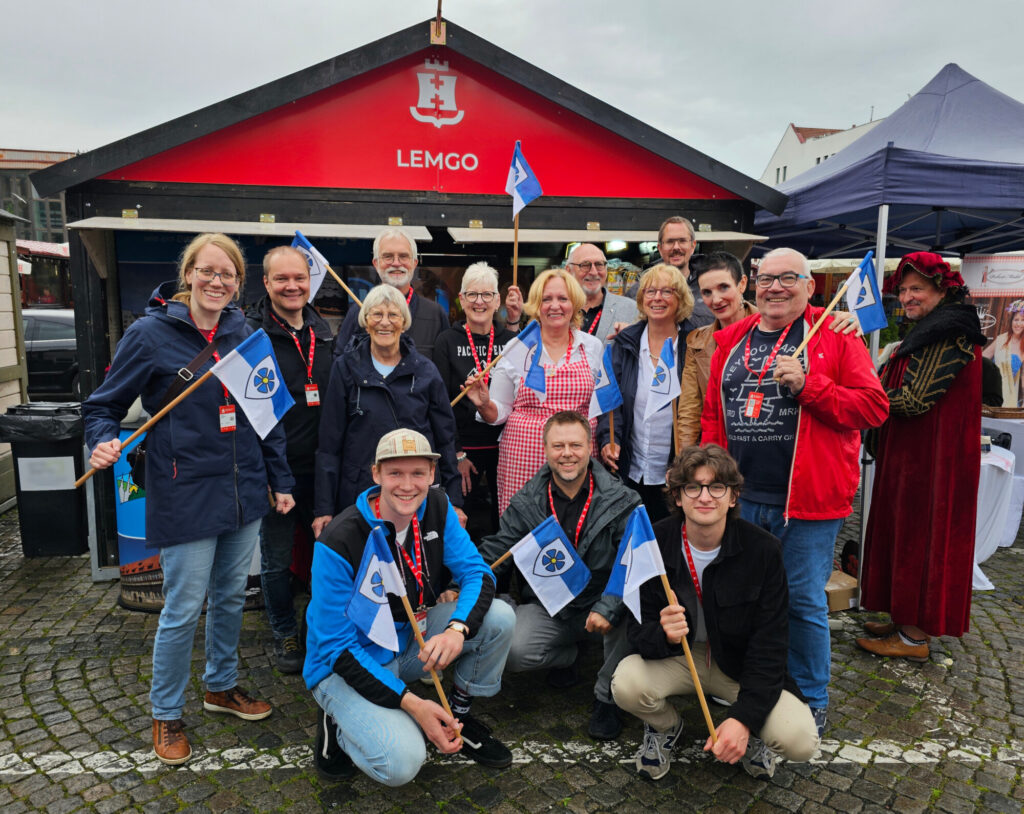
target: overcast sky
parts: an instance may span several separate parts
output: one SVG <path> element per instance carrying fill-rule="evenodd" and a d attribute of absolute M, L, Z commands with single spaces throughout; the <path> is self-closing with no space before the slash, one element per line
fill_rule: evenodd
<path fill-rule="evenodd" d="M 758 178 L 788 124 L 845 128 L 890 114 L 950 61 L 1010 96 L 1024 101 L 1024 3 L 1014 0 L 849 0 L 845 3 L 800 0 L 721 0 L 698 3 L 685 0 L 444 0 L 444 15 L 457 24 L 736 169 Z M 37 0 L 2 4 L 5 35 L 0 60 L 0 147 L 87 151 L 358 47 L 434 15 L 435 0 L 174 0 Z"/>

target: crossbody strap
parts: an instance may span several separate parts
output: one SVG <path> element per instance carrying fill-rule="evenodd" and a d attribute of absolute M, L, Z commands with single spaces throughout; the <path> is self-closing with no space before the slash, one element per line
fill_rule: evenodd
<path fill-rule="evenodd" d="M 210 359 L 215 352 L 220 341 L 220 337 L 217 337 L 204 347 L 200 352 L 189 364 L 178 371 L 175 379 L 166 392 L 158 408 L 157 412 L 168 404 L 181 393 L 194 378 L 195 374 L 203 364 Z"/>

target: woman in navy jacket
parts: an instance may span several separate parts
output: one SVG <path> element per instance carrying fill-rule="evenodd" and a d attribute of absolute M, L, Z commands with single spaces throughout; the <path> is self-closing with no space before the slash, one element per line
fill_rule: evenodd
<path fill-rule="evenodd" d="M 355 347 L 335 358 L 323 407 L 315 471 L 314 531 L 318 539 L 331 518 L 355 502 L 359 494 L 373 485 L 371 470 L 378 441 L 389 431 L 399 428 L 413 429 L 423 434 L 441 456 L 438 467 L 439 479 L 461 521 L 465 524 L 461 479 L 455 458 L 455 420 L 444 383 L 435 365 L 416 350 L 405 332 L 412 323 L 404 295 L 396 288 L 382 283 L 366 294 L 357 322 L 369 334 L 357 340 Z"/>
<path fill-rule="evenodd" d="M 268 511 L 268 485 L 278 512 L 285 513 L 293 506 L 293 479 L 285 458 L 285 437 L 280 424 L 261 440 L 221 383 L 212 377 L 152 427 L 146 439 L 147 546 L 160 549 L 164 600 L 154 644 L 151 696 L 154 750 L 161 761 L 173 765 L 185 762 L 192 753 L 181 722 L 196 625 L 208 593 L 204 709 L 255 721 L 270 715 L 271 705 L 251 697 L 237 685 L 237 651 L 248 570 L 258 538 L 261 517 Z M 106 380 L 82 406 L 87 441 L 93 450 L 89 463 L 97 469 L 109 467 L 120 458 L 119 423 L 137 396 L 149 413 L 156 413 L 178 371 L 187 366 L 214 337 L 218 340 L 216 354 L 199 369 L 207 369 L 251 334 L 240 309 L 232 304 L 244 285 L 244 259 L 235 241 L 221 234 L 198 235 L 183 252 L 177 282 L 164 283 L 154 293 L 144 317 L 129 327 L 118 346 Z"/>

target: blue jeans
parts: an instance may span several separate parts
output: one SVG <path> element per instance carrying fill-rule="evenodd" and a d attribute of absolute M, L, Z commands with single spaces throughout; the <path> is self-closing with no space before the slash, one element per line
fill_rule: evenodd
<path fill-rule="evenodd" d="M 830 640 L 825 586 L 832 571 L 836 537 L 844 521 L 840 519 L 813 521 L 790 518 L 787 525 L 784 519 L 784 507 L 753 502 L 740 498 L 740 509 L 742 518 L 780 537 L 789 590 L 789 647 L 788 670 L 811 708 L 827 708 L 830 676 Z"/>
<path fill-rule="evenodd" d="M 295 506 L 288 514 L 282 515 L 272 509 L 262 520 L 260 545 L 261 549 L 261 584 L 269 622 L 276 642 L 296 636 L 298 631 L 291 588 L 291 570 L 295 529 L 298 524 L 312 539 L 313 501 L 313 478 L 299 476 L 292 494 L 296 502 Z"/>
<path fill-rule="evenodd" d="M 237 683 L 237 653 L 249 566 L 258 540 L 260 521 L 255 521 L 232 532 L 166 547 L 160 549 L 160 560 L 163 573 L 164 606 L 160 615 L 153 651 L 153 676 L 150 696 L 153 718 L 160 720 L 176 720 L 181 718 L 185 703 L 185 690 L 189 680 L 192 648 L 197 624 L 205 600 L 208 596 L 206 623 L 206 666 L 203 679 L 209 691 L 218 692 L 234 688 Z"/>
<path fill-rule="evenodd" d="M 413 718 L 403 710 L 382 707 L 368 700 L 336 673 L 331 673 L 313 689 L 314 700 L 335 720 L 339 744 L 359 769 L 378 782 L 391 786 L 399 786 L 412 781 L 426 759 L 426 747 L 423 733 Z M 465 642 L 462 652 L 451 668 L 454 673 L 454 682 L 472 696 L 489 697 L 498 693 L 515 625 L 515 614 L 510 606 L 496 599 L 492 603 L 475 636 Z M 406 683 L 428 675 L 418 658 L 419 646 L 411 636 L 409 645 L 384 667 Z M 428 610 L 426 640 L 442 632 L 455 608 L 455 602 L 439 604 Z"/>

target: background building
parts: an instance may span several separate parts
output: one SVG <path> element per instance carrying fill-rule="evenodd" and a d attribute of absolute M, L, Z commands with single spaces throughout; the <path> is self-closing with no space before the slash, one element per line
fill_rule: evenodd
<path fill-rule="evenodd" d="M 76 153 L 0 148 L 0 207 L 18 217 L 24 218 L 25 222 L 15 221 L 15 232 L 18 239 L 40 241 L 48 243 L 63 243 L 67 241 L 65 229 L 65 218 L 62 193 L 55 194 L 51 197 L 40 197 L 29 177 L 30 173 L 73 157 Z"/>
<path fill-rule="evenodd" d="M 825 128 L 798 127 L 790 122 L 760 179 L 765 185 L 776 186 L 825 161 L 885 120 L 879 119 L 860 125 L 856 125 L 846 130 Z"/>

